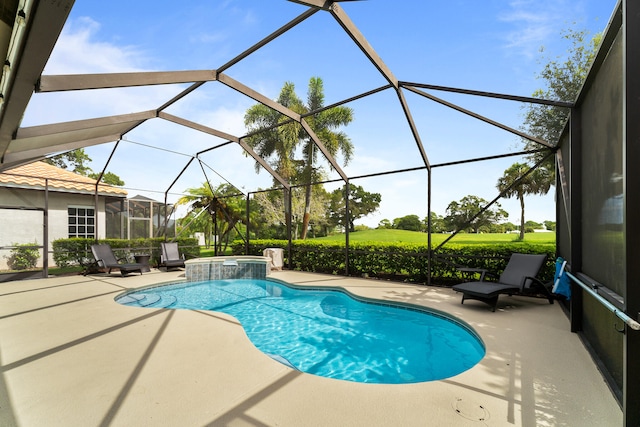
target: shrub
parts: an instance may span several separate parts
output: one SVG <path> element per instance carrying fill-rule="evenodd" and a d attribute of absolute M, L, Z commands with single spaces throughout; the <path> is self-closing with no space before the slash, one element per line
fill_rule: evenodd
<path fill-rule="evenodd" d="M 7 258 L 7 263 L 10 269 L 15 270 L 23 270 L 35 268 L 38 260 L 40 256 L 38 248 L 34 248 L 39 245 L 35 241 L 34 243 L 24 244 L 13 244 L 14 248 L 9 255 L 4 257 Z"/>
<path fill-rule="evenodd" d="M 511 242 L 513 243 L 482 245 L 462 245 L 450 244 L 431 254 L 431 283 L 446 284 L 459 282 L 462 277 L 457 267 L 468 267 L 479 268 L 498 273 L 504 270 L 511 254 L 515 252 L 547 255 L 547 261 L 540 275 L 541 280 L 547 281 L 552 279 L 555 269 L 555 244 L 534 244 L 526 242 Z M 429 280 L 428 245 L 404 243 L 354 242 L 349 245 L 349 274 L 355 276 L 366 276 L 422 283 Z M 346 263 L 345 245 L 341 242 L 335 242 L 299 240 L 291 242 L 291 267 L 296 270 L 333 274 L 344 274 Z M 250 242 L 248 255 L 262 255 L 264 248 L 276 247 L 285 249 L 285 264 L 289 263 L 286 240 L 254 240 Z M 231 244 L 234 255 L 245 254 L 245 242 L 237 241 Z"/>

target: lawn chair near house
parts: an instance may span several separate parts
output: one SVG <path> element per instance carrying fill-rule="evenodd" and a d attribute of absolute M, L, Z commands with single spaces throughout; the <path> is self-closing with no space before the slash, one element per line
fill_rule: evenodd
<path fill-rule="evenodd" d="M 506 267 L 499 277 L 497 282 L 490 282 L 484 280 L 490 273 L 485 270 L 477 270 L 481 275 L 480 281 L 466 282 L 452 286 L 455 291 L 462 293 L 462 305 L 467 298 L 481 301 L 492 306 L 492 312 L 496 309 L 498 299 L 501 294 L 527 296 L 535 296 L 544 295 L 552 305 L 554 298 L 550 289 L 552 283 L 546 284 L 536 278 L 546 259 L 546 255 L 513 253 Z"/>
<path fill-rule="evenodd" d="M 175 268 L 185 267 L 185 258 L 184 254 L 180 254 L 178 244 L 175 242 L 162 242 L 161 245 L 162 254 L 161 255 L 160 266 L 164 266 L 167 270 Z"/>
<path fill-rule="evenodd" d="M 91 250 L 96 260 L 97 266 L 107 269 L 107 273 L 110 274 L 112 269 L 118 269 L 123 277 L 130 273 L 137 272 L 141 274 L 145 266 L 139 263 L 120 263 L 115 256 L 111 247 L 107 244 L 95 244 L 91 246 Z"/>

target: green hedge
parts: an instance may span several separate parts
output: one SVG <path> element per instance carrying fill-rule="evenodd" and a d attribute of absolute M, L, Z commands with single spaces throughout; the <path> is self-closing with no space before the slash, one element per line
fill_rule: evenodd
<path fill-rule="evenodd" d="M 506 244 L 476 245 L 463 245 L 449 244 L 434 253 L 432 261 L 432 283 L 444 285 L 459 282 L 462 277 L 457 267 L 469 267 L 486 269 L 491 272 L 500 273 L 505 267 L 512 252 L 543 254 L 547 254 L 547 261 L 540 275 L 541 280 L 552 280 L 555 269 L 555 244 L 532 244 L 524 242 L 515 242 Z M 410 282 L 425 283 L 428 278 L 428 250 L 427 245 L 394 243 L 364 242 L 350 243 L 349 260 L 349 274 L 355 276 L 364 276 L 402 280 Z M 292 268 L 296 270 L 333 274 L 344 274 L 346 258 L 344 243 L 309 241 L 292 241 Z M 265 248 L 279 247 L 285 249 L 285 265 L 288 265 L 287 240 L 252 240 L 249 246 L 249 255 L 261 255 Z M 237 241 L 231 244 L 234 254 L 245 254 L 245 242 Z"/>
<path fill-rule="evenodd" d="M 67 239 L 58 239 L 53 242 L 53 258 L 57 267 L 67 267 L 73 265 L 79 265 L 85 267 L 90 265 L 94 262 L 94 258 L 91 252 L 90 246 L 96 243 L 95 239 L 77 238 L 71 238 Z M 97 243 L 105 243 L 110 245 L 118 259 L 134 262 L 134 255 L 141 254 L 147 254 L 151 255 L 150 264 L 155 266 L 159 263 L 161 251 L 160 244 L 165 241 L 164 238 L 150 238 L 146 239 L 136 239 L 132 240 L 120 239 L 99 239 Z M 181 252 L 187 259 L 199 256 L 200 250 L 196 238 L 179 238 L 175 240 L 178 244 Z"/>

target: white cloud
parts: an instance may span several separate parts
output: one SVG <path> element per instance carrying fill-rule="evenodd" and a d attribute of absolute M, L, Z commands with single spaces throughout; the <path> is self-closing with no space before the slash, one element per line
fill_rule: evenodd
<path fill-rule="evenodd" d="M 582 15 L 582 1 L 552 0 L 517 0 L 509 3 L 508 9 L 498 16 L 499 20 L 513 26 L 512 30 L 507 32 L 505 39 L 505 47 L 511 51 L 530 59 L 536 56 L 541 47 L 559 39 L 560 31 L 570 25 L 566 22 L 567 16 L 577 17 Z"/>
<path fill-rule="evenodd" d="M 141 71 L 146 60 L 145 52 L 134 46 L 117 46 L 111 43 L 96 40 L 101 28 L 99 23 L 87 17 L 68 21 L 59 39 L 45 68 L 44 74 L 67 74 L 125 72 Z"/>
<path fill-rule="evenodd" d="M 181 90 L 177 85 L 132 88 L 37 94 L 33 96 L 25 114 L 22 126 L 28 126 L 130 113 L 157 108 Z M 89 18 L 80 18 L 68 21 L 44 70 L 43 75 L 54 75 L 96 73 L 131 72 L 145 71 L 144 64 L 147 60 L 144 52 L 133 46 L 122 46 L 99 40 L 100 24 Z"/>
<path fill-rule="evenodd" d="M 244 124 L 244 116 L 246 109 L 230 109 L 225 106 L 221 106 L 206 114 L 206 118 L 204 122 L 216 124 L 216 129 L 230 134 L 236 136 L 241 136 L 245 134 L 246 130 Z"/>

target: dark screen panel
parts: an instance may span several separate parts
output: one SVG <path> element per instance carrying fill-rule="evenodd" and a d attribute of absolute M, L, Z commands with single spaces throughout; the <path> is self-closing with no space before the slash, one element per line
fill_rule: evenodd
<path fill-rule="evenodd" d="M 569 228 L 570 224 L 570 184 L 569 180 L 570 174 L 570 154 L 569 133 L 565 133 L 561 138 L 559 145 L 561 146 L 556 155 L 556 169 L 557 173 L 556 194 L 556 237 L 557 253 L 562 254 L 565 259 L 572 260 L 570 234 Z"/>
<path fill-rule="evenodd" d="M 620 295 L 625 295 L 625 276 L 624 199 L 623 138 L 622 35 L 621 29 L 606 58 L 586 96 L 582 105 L 582 214 L 582 270 L 590 277 Z M 591 296 L 585 295 L 583 300 L 582 325 L 584 335 L 606 368 L 609 375 L 621 390 L 623 383 L 623 335 L 616 331 L 620 321 Z"/>
<path fill-rule="evenodd" d="M 625 278 L 624 251 L 625 243 L 623 233 L 624 224 L 623 205 L 624 198 L 623 143 L 622 127 L 623 119 L 622 72 L 622 39 L 620 31 L 582 105 L 582 141 L 583 145 L 582 180 L 582 227 L 583 245 L 582 264 L 584 273 L 623 296 L 625 291 L 624 282 Z"/>

